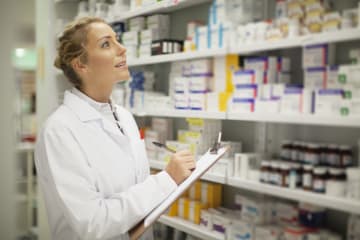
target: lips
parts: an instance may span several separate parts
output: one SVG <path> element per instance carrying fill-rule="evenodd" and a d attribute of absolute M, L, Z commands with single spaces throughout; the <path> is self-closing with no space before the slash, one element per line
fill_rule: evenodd
<path fill-rule="evenodd" d="M 121 68 L 126 66 L 126 61 L 122 61 L 118 63 L 114 66 L 117 68 Z"/>

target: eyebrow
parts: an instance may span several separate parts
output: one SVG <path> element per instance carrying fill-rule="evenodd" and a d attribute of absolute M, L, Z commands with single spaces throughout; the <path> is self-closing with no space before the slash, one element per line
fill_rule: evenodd
<path fill-rule="evenodd" d="M 104 39 L 110 39 L 113 37 L 109 35 L 107 36 L 101 37 L 101 38 L 96 41 L 98 42 Z"/>
<path fill-rule="evenodd" d="M 102 37 L 95 42 L 98 42 L 104 39 L 111 39 L 111 38 L 116 36 L 117 35 L 114 36 L 109 35 Z"/>

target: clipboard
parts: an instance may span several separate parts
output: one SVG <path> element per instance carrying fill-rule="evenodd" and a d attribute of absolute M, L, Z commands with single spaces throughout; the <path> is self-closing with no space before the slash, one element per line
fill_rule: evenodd
<path fill-rule="evenodd" d="M 135 240 L 139 238 L 146 230 L 149 227 L 170 207 L 172 203 L 176 200 L 197 180 L 213 165 L 225 154 L 229 147 L 224 147 L 218 148 L 218 145 L 215 150 L 214 147 L 205 153 L 196 163 L 196 167 L 190 176 L 179 185 L 175 191 L 170 194 L 167 198 L 154 209 L 140 222 L 133 229 L 129 231 L 130 237 L 131 240 Z"/>

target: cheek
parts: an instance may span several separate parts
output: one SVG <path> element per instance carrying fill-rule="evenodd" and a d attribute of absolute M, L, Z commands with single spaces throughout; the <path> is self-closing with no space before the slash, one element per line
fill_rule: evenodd
<path fill-rule="evenodd" d="M 97 54 L 89 55 L 88 58 L 88 63 L 91 68 L 93 73 L 99 72 L 99 73 L 107 71 L 110 69 L 112 69 L 114 64 L 114 59 L 113 54 L 109 53 L 100 53 L 102 54 Z"/>

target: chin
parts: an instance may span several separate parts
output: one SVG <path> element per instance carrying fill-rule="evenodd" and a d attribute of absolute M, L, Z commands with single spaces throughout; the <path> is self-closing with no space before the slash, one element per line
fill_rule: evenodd
<path fill-rule="evenodd" d="M 121 82 L 126 81 L 130 79 L 130 76 L 129 71 L 125 71 L 127 72 L 124 72 L 120 74 L 117 75 L 116 82 Z"/>

